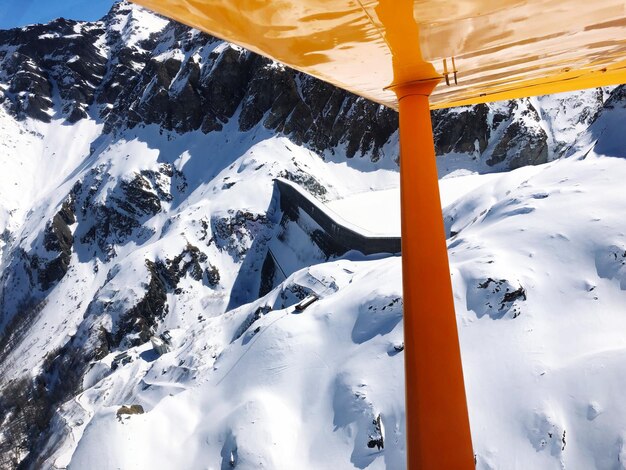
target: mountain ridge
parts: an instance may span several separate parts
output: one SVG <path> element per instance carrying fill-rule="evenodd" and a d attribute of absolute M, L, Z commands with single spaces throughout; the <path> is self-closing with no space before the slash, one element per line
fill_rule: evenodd
<path fill-rule="evenodd" d="M 350 159 L 356 155 L 376 160 L 386 153 L 397 161 L 397 116 L 395 112 L 244 50 L 153 14 L 127 2 L 117 2 L 101 21 L 90 23 L 58 19 L 48 25 L 37 25 L 0 32 L 0 63 L 5 72 L 0 100 L 19 119 L 31 118 L 48 121 L 54 116 L 72 123 L 88 117 L 104 121 L 106 134 L 127 127 L 155 123 L 165 129 L 183 133 L 199 129 L 205 133 L 219 131 L 238 109 L 239 130 L 247 131 L 260 122 L 268 129 L 288 136 L 296 143 L 303 144 L 320 153 L 344 152 Z M 562 155 L 564 141 L 557 130 L 541 125 L 542 99 L 524 99 L 510 102 L 437 111 L 433 113 L 436 154 L 442 156 L 452 153 L 470 153 L 496 169 L 514 168 L 528 164 L 544 163 Z M 562 102 L 576 100 L 580 104 L 569 108 L 572 122 L 586 126 L 592 122 L 608 93 L 588 91 L 545 100 L 554 111 Z"/>

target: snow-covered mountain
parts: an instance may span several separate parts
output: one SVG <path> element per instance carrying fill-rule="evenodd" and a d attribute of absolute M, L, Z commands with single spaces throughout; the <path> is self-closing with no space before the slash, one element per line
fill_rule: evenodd
<path fill-rule="evenodd" d="M 272 468 L 403 468 L 405 454 L 400 257 L 390 254 L 364 255 L 330 237 L 324 225 L 279 191 L 275 178 L 292 182 L 339 225 L 366 234 L 397 235 L 398 142 L 396 113 L 238 48 L 121 1 L 98 23 L 63 21 L 0 32 L 0 465 L 8 468 Z M 439 111 L 433 117 L 476 458 L 479 468 L 625 468 L 621 361 L 626 345 L 622 313 L 626 304 L 626 245 L 624 224 L 626 161 L 621 131 L 626 101 L 623 87 Z M 158 355 L 150 339 L 168 331 L 171 351 Z M 301 312 L 294 306 L 313 293 L 320 299 Z"/>

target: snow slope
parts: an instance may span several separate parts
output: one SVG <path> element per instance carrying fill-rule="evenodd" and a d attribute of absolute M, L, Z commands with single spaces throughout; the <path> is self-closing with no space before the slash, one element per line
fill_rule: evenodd
<path fill-rule="evenodd" d="M 351 253 L 330 260 L 300 225 L 285 219 L 277 207 L 273 179 L 282 177 L 297 183 L 347 221 L 372 233 L 399 233 L 397 137 L 387 111 L 324 88 L 229 45 L 169 23 L 134 6 L 122 2 L 100 23 L 51 25 L 73 33 L 58 43 L 30 42 L 19 49 L 37 59 L 39 48 L 50 47 L 59 53 L 35 60 L 13 55 L 18 45 L 0 45 L 7 69 L 18 63 L 30 79 L 12 82 L 15 73 L 0 73 L 4 104 L 0 108 L 0 420 L 0 445 L 11 444 L 26 420 L 36 424 L 0 460 L 23 459 L 27 468 L 242 468 L 376 468 L 402 469 L 405 455 L 400 258 Z M 625 469 L 626 410 L 623 405 L 626 285 L 624 106 L 626 97 L 619 87 L 607 99 L 603 90 L 451 110 L 439 121 L 443 155 L 437 158 L 477 464 L 479 469 Z M 267 294 L 258 299 L 269 248 L 286 272 Z M 158 357 L 148 339 L 167 330 L 173 335 L 173 350 Z M 88 68 L 68 73 L 81 33 L 78 52 L 94 54 Z M 47 80 L 57 84 L 32 116 L 31 100 L 45 91 Z M 300 313 L 294 305 L 313 293 L 320 299 Z M 552 160 L 564 154 L 569 158 L 495 174 L 509 167 Z M 281 96 L 288 89 L 288 103 L 266 103 L 258 97 Z M 114 358 L 125 351 L 132 361 L 113 369 Z M 375 121 L 384 130 L 374 136 L 368 122 Z M 98 91 L 78 98 L 71 89 Z"/>
<path fill-rule="evenodd" d="M 301 314 L 292 307 L 270 311 L 243 335 L 228 346 L 213 363 L 189 373 L 180 392 L 171 398 L 162 384 L 167 382 L 169 372 L 162 373 L 178 361 L 181 353 L 174 352 L 157 359 L 142 380 L 154 385 L 132 398 L 150 412 L 118 423 L 115 415 L 116 407 L 101 407 L 85 431 L 69 468 L 126 468 L 139 465 L 146 468 L 227 468 L 232 454 L 238 468 L 323 468 L 331 464 L 337 468 L 363 467 L 376 468 L 397 468 L 402 466 L 404 444 L 401 432 L 403 425 L 402 393 L 403 387 L 402 358 L 394 354 L 391 342 L 401 343 L 401 305 L 397 300 L 379 321 L 369 319 L 371 312 L 399 298 L 398 286 L 377 287 L 377 274 L 390 273 L 398 280 L 398 264 L 393 258 L 382 261 L 342 261 L 323 265 L 295 275 L 290 281 L 313 275 L 321 280 L 318 291 L 322 299 Z M 379 413 L 384 416 L 387 433 L 386 455 L 371 451 L 365 446 L 355 446 L 353 442 L 366 440 L 368 427 Z M 208 331 L 210 326 L 196 329 L 180 347 L 179 351 L 192 349 L 200 356 L 202 343 L 191 338 L 218 339 Z M 231 320 L 220 328 L 220 334 L 227 340 L 237 323 Z M 113 439 L 102 443 L 103 435 L 114 435 Z M 266 297 L 246 310 L 269 301 Z M 329 280 L 333 287 L 321 286 Z M 362 297 L 363 288 L 368 292 L 367 298 Z M 231 314 L 241 317 L 242 311 Z"/>
<path fill-rule="evenodd" d="M 626 351 L 624 261 L 626 250 L 623 221 L 620 215 L 626 204 L 626 197 L 620 182 L 626 175 L 626 163 L 624 159 L 589 154 L 585 160 L 575 158 L 558 161 L 540 168 L 520 169 L 479 188 L 449 207 L 446 213 L 449 231 L 459 233 L 450 239 L 449 248 L 467 385 L 473 435 L 480 468 L 622 468 L 621 446 L 625 410 L 618 396 L 623 388 L 623 358 Z M 506 294 L 518 291 L 521 286 L 525 292 L 512 301 L 506 301 Z"/>
<path fill-rule="evenodd" d="M 327 203 L 328 208 L 364 232 L 375 233 L 381 233 L 392 236 L 400 236 L 400 191 L 399 187 L 377 190 L 371 189 L 361 192 L 352 193 L 346 197 L 332 200 Z M 497 173 L 480 173 L 476 172 L 457 175 L 449 175 L 439 180 L 441 205 L 445 208 L 469 192 L 491 180 L 501 176 Z"/>
<path fill-rule="evenodd" d="M 21 208 L 20 216 L 30 207 L 29 222 L 13 233 L 12 238 L 27 246 L 35 246 L 46 223 L 58 209 L 60 203 L 76 181 L 85 181 L 95 185 L 92 168 L 106 168 L 106 178 L 96 186 L 97 190 L 90 204 L 111 204 L 113 194 L 119 190 L 119 181 L 129 180 L 143 170 L 168 164 L 186 176 L 184 190 L 172 189 L 171 200 L 163 203 L 162 210 L 147 222 L 142 232 L 133 234 L 131 242 L 115 246 L 115 260 L 104 271 L 93 274 L 94 266 L 102 267 L 108 255 L 96 247 L 95 252 L 103 261 L 80 262 L 91 248 L 84 246 L 73 255 L 72 265 L 76 271 L 65 277 L 47 298 L 47 305 L 29 333 L 30 339 L 10 353 L 10 357 L 20 358 L 20 370 L 36 368 L 53 344 L 60 345 L 75 333 L 90 305 L 82 300 L 95 296 L 114 303 L 131 304 L 142 297 L 142 283 L 146 282 L 145 259 L 165 259 L 181 252 L 187 244 L 206 246 L 209 241 L 199 222 L 229 216 L 236 210 L 245 210 L 254 214 L 265 214 L 271 202 L 273 186 L 272 179 L 288 171 L 294 174 L 314 174 L 328 191 L 328 197 L 338 197 L 355 188 L 385 187 L 397 180 L 397 172 L 385 170 L 360 173 L 346 165 L 326 164 L 314 153 L 268 132 L 263 136 L 241 133 L 236 129 L 208 136 L 198 133 L 192 133 L 162 142 L 159 131 L 153 126 L 118 136 L 116 140 L 102 143 L 101 149 L 85 164 L 86 151 L 76 139 L 76 151 L 67 148 L 68 159 L 63 160 L 66 170 L 56 170 L 54 158 L 36 146 L 31 146 L 24 163 L 31 165 L 43 174 L 72 176 L 62 181 L 50 180 L 49 185 L 32 190 L 32 196 L 26 186 L 31 180 L 20 178 L 20 186 L 11 192 L 12 184 L 2 184 L 2 197 L 20 202 L 7 206 Z M 210 315 L 222 313 L 228 305 L 232 287 L 239 274 L 241 260 L 232 252 L 224 252 L 217 246 L 207 247 L 213 263 L 221 270 L 221 285 L 219 289 L 210 288 L 177 300 L 167 323 L 175 324 L 179 320 L 175 311 L 190 309 L 206 310 L 210 304 Z M 245 253 L 252 243 L 254 234 L 235 240 L 234 249 Z M 76 239 L 93 223 L 89 214 L 74 229 Z M 54 122 L 47 126 L 46 135 L 61 137 Z M 259 287 L 238 284 L 238 288 L 251 294 Z M 206 162 L 206 148 L 219 157 Z M 45 346 L 26 354 L 36 342 Z M 340 182 L 345 179 L 353 183 L 346 189 Z M 14 290 L 12 297 L 16 302 L 22 294 Z M 236 294 L 249 300 L 244 291 Z M 66 313 L 68 309 L 75 312 L 69 318 Z M 15 176 L 9 172 L 4 175 L 9 179 Z M 6 297 L 5 303 L 13 301 Z"/>
<path fill-rule="evenodd" d="M 229 468 L 231 460 L 240 468 L 325 468 L 332 462 L 333 468 L 402 468 L 404 459 L 402 353 L 395 349 L 402 341 L 400 258 L 368 259 L 349 254 L 345 260 L 319 264 L 296 273 L 266 297 L 228 313 L 188 327 L 174 351 L 158 358 L 139 347 L 133 364 L 109 373 L 110 356 L 94 365 L 84 393 L 63 408 L 68 421 L 79 415 L 82 424 L 74 429 L 78 447 L 67 441 L 57 463 L 70 462 L 69 468 Z M 622 217 L 626 202 L 620 182 L 626 177 L 626 159 L 590 154 L 503 174 L 469 190 L 444 211 L 449 229 L 458 233 L 448 243 L 478 469 L 621 468 L 626 410 L 620 398 L 624 385 L 624 357 L 626 350 L 626 276 L 625 265 L 626 239 Z M 295 283 L 319 294 L 320 300 L 300 314 L 284 296 Z M 384 428 L 385 450 L 369 449 L 366 443 L 378 434 L 373 423 L 380 414 Z M 120 405 L 140 403 L 147 413 L 118 419 L 115 414 Z M 240 326 L 263 305 L 274 307 L 244 330 Z M 505 294 L 521 288 L 525 294 L 506 301 Z"/>
<path fill-rule="evenodd" d="M 158 333 L 171 329 L 175 348 L 159 358 L 148 343 L 132 335 L 101 358 L 92 359 L 78 395 L 63 404 L 52 421 L 43 468 L 230 468 L 232 462 L 239 468 L 332 468 L 403 468 L 404 441 L 401 273 L 399 257 L 364 257 L 355 252 L 331 261 L 302 251 L 300 265 L 309 259 L 311 265 L 295 273 L 260 300 L 255 297 L 263 251 L 255 252 L 259 240 L 278 234 L 280 225 L 245 225 L 226 239 L 208 243 L 219 231 L 219 221 L 240 209 L 272 220 L 272 179 L 288 172 L 303 178 L 306 174 L 326 189 L 320 198 L 355 224 L 359 208 L 373 226 L 387 226 L 398 173 L 372 165 L 367 172 L 341 162 L 325 162 L 311 151 L 259 128 L 247 134 L 227 127 L 221 135 L 187 134 L 170 138 L 152 125 L 118 135 L 115 140 L 100 140 L 88 161 L 80 144 L 65 164 L 71 177 L 50 182 L 23 203 L 35 206 L 14 237 L 25 246 L 37 246 L 38 235 L 76 180 L 94 187 L 89 204 L 109 204 L 121 181 L 129 181 L 143 171 L 168 164 L 176 170 L 161 210 L 143 223 L 149 231 L 117 246 L 111 259 L 95 245 L 79 244 L 67 274 L 48 295 L 48 300 L 23 339 L 4 361 L 4 377 L 40 368 L 50 351 L 78 338 L 90 345 L 89 331 L 119 328 L 123 311 L 140 301 L 151 276 L 145 261 L 193 257 L 190 244 L 204 251 L 222 275 L 218 286 L 198 282 L 184 270 L 175 290 L 167 291 L 168 313 L 155 325 Z M 440 181 L 451 265 L 477 465 L 482 469 L 622 468 L 626 414 L 621 398 L 626 329 L 623 313 L 626 302 L 626 239 L 624 227 L 626 159 L 604 136 L 614 140 L 621 117 L 621 107 L 600 116 L 579 141 L 580 151 L 563 160 L 503 173 L 449 175 Z M 301 313 L 293 308 L 300 298 L 315 292 L 321 299 Z M 361 210 L 372 195 L 385 194 L 383 210 Z M 112 371 L 111 363 L 119 351 L 128 351 L 133 361 Z M 88 209 L 72 229 L 77 237 L 93 222 Z M 122 405 L 141 405 L 145 414 L 117 416 Z M 50 157 L 38 149 L 33 165 Z M 3 197 L 20 198 L 6 188 Z M 84 258 L 87 250 L 95 249 L 97 256 Z M 382 436 L 384 450 L 374 444 Z M 595 150 L 611 148 L 610 156 Z M 94 177 L 93 168 L 107 168 Z M 207 149 L 219 158 L 207 159 Z"/>

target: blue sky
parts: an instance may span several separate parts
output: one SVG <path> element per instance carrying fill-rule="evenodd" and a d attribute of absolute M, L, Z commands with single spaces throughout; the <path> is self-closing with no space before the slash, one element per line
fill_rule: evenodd
<path fill-rule="evenodd" d="M 44 23 L 56 18 L 61 17 L 80 20 L 93 20 L 101 18 L 105 14 L 106 14 L 115 0 L 0 0 L 0 29 L 5 29 L 35 23 Z"/>

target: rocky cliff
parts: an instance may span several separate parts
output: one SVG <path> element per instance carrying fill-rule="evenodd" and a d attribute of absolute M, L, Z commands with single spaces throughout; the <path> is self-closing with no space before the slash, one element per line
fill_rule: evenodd
<path fill-rule="evenodd" d="M 306 145 L 320 153 L 344 153 L 349 158 L 366 157 L 377 161 L 385 151 L 397 158 L 397 116 L 394 111 L 370 102 L 237 47 L 176 23 L 165 20 L 121 1 L 100 22 L 84 23 L 60 19 L 48 24 L 0 32 L 0 101 L 18 119 L 32 118 L 46 122 L 60 118 L 71 124 L 89 118 L 101 120 L 108 134 L 129 127 L 152 124 L 181 133 L 197 130 L 207 133 L 218 131 L 234 119 L 240 130 L 247 131 L 260 123 L 268 130 L 289 136 L 292 141 Z M 546 118 L 560 113 L 569 125 L 587 126 L 595 117 L 606 97 L 605 91 L 572 94 L 551 100 L 531 99 L 433 112 L 437 156 L 453 153 L 471 154 L 491 167 L 502 169 L 542 163 L 560 156 L 568 142 Z"/>

